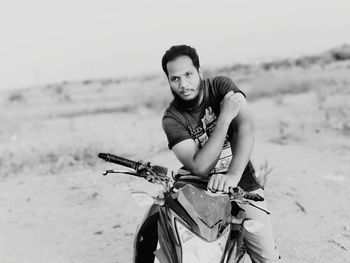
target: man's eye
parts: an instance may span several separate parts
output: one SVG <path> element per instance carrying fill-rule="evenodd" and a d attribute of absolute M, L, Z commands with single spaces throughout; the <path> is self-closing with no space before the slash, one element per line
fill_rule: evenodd
<path fill-rule="evenodd" d="M 191 72 L 187 72 L 186 75 L 186 77 L 188 77 L 192 76 L 192 73 Z"/>
<path fill-rule="evenodd" d="M 179 80 L 179 78 L 177 77 L 172 77 L 171 80 L 172 81 L 174 82 Z"/>

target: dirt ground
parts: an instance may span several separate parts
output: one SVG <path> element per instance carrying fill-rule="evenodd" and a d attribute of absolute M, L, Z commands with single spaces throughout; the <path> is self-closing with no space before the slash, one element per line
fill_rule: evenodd
<path fill-rule="evenodd" d="M 148 207 L 135 202 L 130 193 L 137 191 L 143 191 L 155 196 L 161 187 L 127 175 L 101 176 L 104 170 L 119 167 L 97 159 L 97 152 L 109 152 L 129 158 L 145 160 L 175 170 L 181 166 L 169 150 L 161 126 L 160 119 L 170 95 L 163 78 L 152 77 L 127 81 L 116 80 L 84 81 L 80 83 L 60 83 L 23 91 L 0 93 L 0 263 L 90 263 L 94 262 L 109 263 L 131 262 L 134 232 Z M 232 71 L 232 77 L 248 95 L 249 106 L 254 117 L 256 126 L 256 140 L 252 161 L 257 169 L 267 161 L 273 169 L 266 179 L 265 194 L 271 211 L 275 236 L 283 262 L 302 262 L 336 263 L 350 262 L 350 149 L 349 64 L 335 63 L 328 66 L 316 66 L 259 71 L 243 69 L 242 74 Z M 158 96 L 155 102 L 154 93 Z"/>
<path fill-rule="evenodd" d="M 270 206 L 275 235 L 283 262 L 350 262 L 350 173 L 350 143 L 348 135 L 333 129 L 324 128 L 321 123 L 321 114 L 313 102 L 315 94 L 310 93 L 286 97 L 277 101 L 265 99 L 249 104 L 255 117 L 257 134 L 253 160 L 257 167 L 267 161 L 274 171 L 268 175 L 266 186 L 266 196 Z M 101 262 L 131 262 L 133 237 L 138 223 L 142 218 L 146 207 L 137 205 L 129 193 L 136 191 L 145 191 L 155 196 L 159 188 L 140 179 L 127 176 L 101 176 L 102 170 L 116 167 L 102 161 L 92 168 L 49 175 L 38 175 L 34 173 L 24 173 L 11 177 L 3 177 L 0 182 L 0 259 L 1 263 L 48 262 L 70 262 L 74 263 Z M 150 153 L 148 160 L 175 169 L 179 165 L 170 151 L 161 149 Z M 148 114 L 147 121 L 159 123 L 157 117 Z M 162 136 L 160 127 L 154 130 L 153 137 Z M 124 133 L 124 141 L 132 140 L 133 134 Z M 141 118 L 137 125 L 141 127 L 145 124 Z"/>

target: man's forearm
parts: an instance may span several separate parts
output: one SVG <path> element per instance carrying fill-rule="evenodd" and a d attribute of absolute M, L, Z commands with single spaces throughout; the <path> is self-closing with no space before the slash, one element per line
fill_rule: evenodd
<path fill-rule="evenodd" d="M 229 91 L 224 97 L 220 104 L 220 113 L 217 119 L 214 129 L 207 142 L 205 142 L 203 147 L 199 149 L 191 143 L 187 144 L 185 142 L 177 146 L 179 147 L 174 146 L 174 152 L 179 159 L 185 166 L 188 169 L 193 173 L 200 176 L 208 176 L 211 171 L 215 166 L 221 154 L 223 145 L 226 139 L 227 132 L 231 122 L 238 114 L 243 103 L 244 98 L 242 94 L 240 93 L 235 94 L 233 91 Z M 187 150 L 191 151 L 188 154 Z"/>
<path fill-rule="evenodd" d="M 232 136 L 230 142 L 231 142 L 232 158 L 231 162 L 228 168 L 227 175 L 234 177 L 237 184 L 240 180 L 242 175 L 249 160 L 252 152 L 255 140 L 254 129 L 252 124 L 247 124 L 240 127 L 237 131 L 236 137 Z"/>
<path fill-rule="evenodd" d="M 225 142 L 226 136 L 230 123 L 226 119 L 219 116 L 214 130 L 207 142 L 204 145 L 196 154 L 194 157 L 192 171 L 196 174 L 202 176 L 207 176 L 212 170 L 215 166 L 220 156 L 224 142 Z"/>

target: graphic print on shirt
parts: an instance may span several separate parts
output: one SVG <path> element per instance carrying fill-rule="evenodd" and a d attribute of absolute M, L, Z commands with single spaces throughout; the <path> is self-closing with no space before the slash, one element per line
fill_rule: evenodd
<path fill-rule="evenodd" d="M 213 111 L 211 107 L 205 108 L 205 115 L 201 120 L 202 126 L 195 127 L 194 129 L 190 128 L 190 133 L 195 142 L 199 148 L 203 147 L 214 130 L 216 123 L 217 117 Z M 232 158 L 231 146 L 227 135 L 221 154 L 217 163 L 215 167 L 212 172 L 215 173 L 226 172 Z"/>

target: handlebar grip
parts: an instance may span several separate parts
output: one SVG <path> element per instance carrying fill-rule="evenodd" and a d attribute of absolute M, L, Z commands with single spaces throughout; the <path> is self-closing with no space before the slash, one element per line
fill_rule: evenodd
<path fill-rule="evenodd" d="M 264 197 L 260 196 L 259 194 L 253 193 L 246 193 L 244 196 L 244 198 L 255 201 L 264 201 Z"/>
<path fill-rule="evenodd" d="M 110 154 L 106 153 L 100 153 L 99 152 L 98 157 L 106 161 L 114 163 L 131 168 L 135 170 L 137 169 L 138 164 L 139 163 L 125 158 L 124 158 Z"/>

